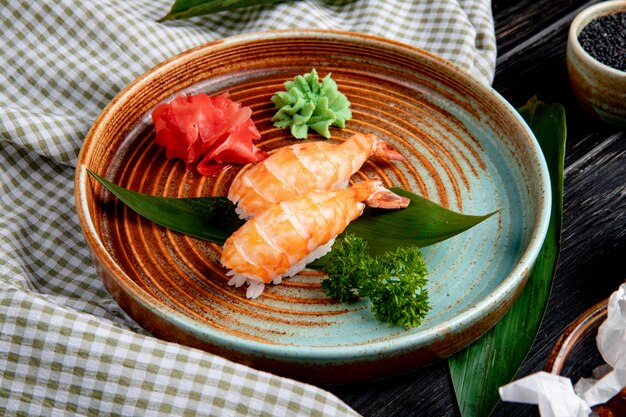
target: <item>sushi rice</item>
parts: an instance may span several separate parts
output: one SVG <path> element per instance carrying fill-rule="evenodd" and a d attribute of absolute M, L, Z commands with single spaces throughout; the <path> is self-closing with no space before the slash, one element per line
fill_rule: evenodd
<path fill-rule="evenodd" d="M 327 243 L 320 246 L 307 255 L 305 258 L 291 266 L 287 271 L 277 276 L 270 282 L 274 284 L 280 284 L 285 277 L 292 277 L 304 269 L 306 265 L 323 256 L 330 252 L 335 241 L 336 237 L 332 237 Z M 257 278 L 248 277 L 233 270 L 229 270 L 225 275 L 232 277 L 228 282 L 228 285 L 238 287 L 247 284 L 246 297 L 252 299 L 259 297 L 265 288 L 265 284 Z"/>

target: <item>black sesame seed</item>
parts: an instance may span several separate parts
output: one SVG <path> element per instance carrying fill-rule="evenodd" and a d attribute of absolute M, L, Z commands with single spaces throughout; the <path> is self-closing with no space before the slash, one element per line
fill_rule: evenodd
<path fill-rule="evenodd" d="M 584 50 L 601 63 L 611 67 L 622 71 L 626 71 L 626 12 L 616 12 L 595 19 L 585 26 L 578 36 L 578 40 Z"/>

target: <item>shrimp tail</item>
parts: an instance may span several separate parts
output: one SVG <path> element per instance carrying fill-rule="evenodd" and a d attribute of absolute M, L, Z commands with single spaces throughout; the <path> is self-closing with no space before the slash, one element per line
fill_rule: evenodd
<path fill-rule="evenodd" d="M 396 194 L 384 187 L 382 180 L 375 178 L 357 183 L 351 187 L 357 194 L 360 201 L 364 201 L 367 206 L 375 208 L 392 209 L 398 209 L 407 207 L 410 203 L 410 199 Z"/>
<path fill-rule="evenodd" d="M 375 208 L 392 209 L 398 209 L 407 207 L 410 203 L 410 199 L 396 194 L 389 190 L 384 188 L 380 188 L 375 191 L 365 202 L 367 206 Z"/>
<path fill-rule="evenodd" d="M 393 160 L 403 161 L 407 159 L 395 149 L 392 145 L 385 141 L 381 139 L 375 138 L 373 144 L 372 155 L 382 157 Z"/>

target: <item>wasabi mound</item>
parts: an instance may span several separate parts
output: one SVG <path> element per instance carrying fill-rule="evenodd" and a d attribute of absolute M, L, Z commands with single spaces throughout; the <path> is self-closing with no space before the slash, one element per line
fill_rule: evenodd
<path fill-rule="evenodd" d="M 276 128 L 290 128 L 291 134 L 298 139 L 303 139 L 307 137 L 309 128 L 328 139 L 331 135 L 329 128 L 332 126 L 340 128 L 345 128 L 345 122 L 351 118 L 350 103 L 345 95 L 338 91 L 336 82 L 330 78 L 330 73 L 326 75 L 320 84 L 317 72 L 314 68 L 310 73 L 297 76 L 293 79 L 284 83 L 286 91 L 278 92 L 272 97 L 272 101 L 279 110 L 272 119 Z"/>

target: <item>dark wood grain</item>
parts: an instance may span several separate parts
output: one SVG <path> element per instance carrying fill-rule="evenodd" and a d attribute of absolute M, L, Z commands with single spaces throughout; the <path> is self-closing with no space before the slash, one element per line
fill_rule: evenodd
<path fill-rule="evenodd" d="M 535 343 L 519 373 L 519 377 L 542 370 L 553 346 L 564 328 L 588 308 L 610 295 L 626 278 L 624 263 L 626 259 L 626 131 L 600 122 L 583 113 L 575 101 L 570 89 L 565 63 L 566 40 L 570 22 L 581 9 L 599 1 L 533 0 L 493 0 L 493 7 L 498 49 L 498 58 L 494 88 L 516 107 L 521 106 L 533 95 L 548 103 L 559 102 L 566 108 L 568 135 L 567 141 L 562 249 L 546 314 Z M 459 416 L 446 362 L 442 361 L 421 370 L 389 380 L 374 383 L 328 388 L 364 416 Z M 536 415 L 536 406 L 502 403 L 497 406 L 492 415 L 510 417 Z"/>
<path fill-rule="evenodd" d="M 519 47 L 525 41 L 547 29 L 560 26 L 559 21 L 577 11 L 588 4 L 597 3 L 598 1 L 553 0 L 541 1 L 525 0 L 521 1 L 509 0 L 500 1 L 494 0 L 492 5 L 498 49 L 500 54 L 504 53 Z"/>

